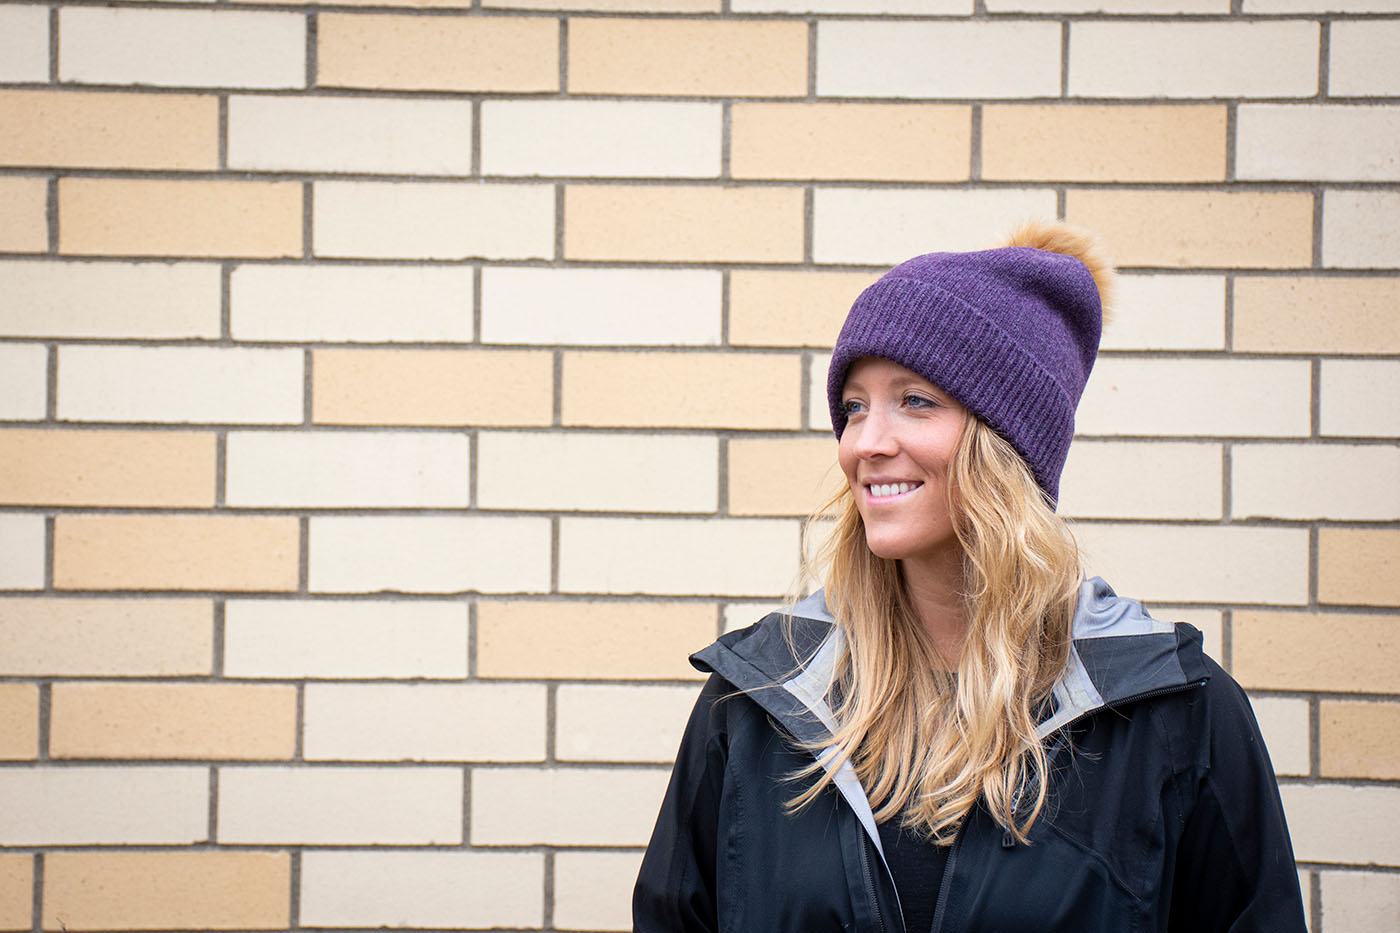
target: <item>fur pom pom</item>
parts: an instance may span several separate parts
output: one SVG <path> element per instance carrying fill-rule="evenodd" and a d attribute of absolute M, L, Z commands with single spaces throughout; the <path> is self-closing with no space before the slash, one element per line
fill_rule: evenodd
<path fill-rule="evenodd" d="M 1019 227 L 1003 245 L 1028 247 L 1070 256 L 1079 259 L 1089 270 L 1099 291 L 1105 325 L 1109 322 L 1116 275 L 1096 236 L 1088 231 L 1059 222 L 1054 223 L 1032 220 Z"/>

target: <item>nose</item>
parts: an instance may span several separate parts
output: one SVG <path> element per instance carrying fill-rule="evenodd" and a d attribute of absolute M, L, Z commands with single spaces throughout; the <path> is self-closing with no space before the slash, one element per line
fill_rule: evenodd
<path fill-rule="evenodd" d="M 898 440 L 893 422 L 889 414 L 880 406 L 868 411 L 858 424 L 847 428 L 856 430 L 853 447 L 853 451 L 859 458 L 867 460 L 882 456 L 892 456 L 898 452 Z"/>

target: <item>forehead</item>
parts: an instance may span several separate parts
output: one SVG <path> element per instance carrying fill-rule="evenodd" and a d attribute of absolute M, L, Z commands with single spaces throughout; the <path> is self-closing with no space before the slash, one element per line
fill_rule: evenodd
<path fill-rule="evenodd" d="M 878 387 L 896 389 L 919 388 L 932 393 L 941 398 L 952 399 L 945 392 L 918 374 L 896 362 L 878 357 L 861 357 L 850 365 L 843 384 L 843 393 L 857 390 L 870 391 Z"/>

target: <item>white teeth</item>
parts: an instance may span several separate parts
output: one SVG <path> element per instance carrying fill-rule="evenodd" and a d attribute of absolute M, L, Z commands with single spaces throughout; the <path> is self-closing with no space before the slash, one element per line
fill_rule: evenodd
<path fill-rule="evenodd" d="M 918 487 L 920 483 L 901 482 L 888 484 L 872 484 L 868 486 L 871 496 L 878 498 L 888 497 L 906 493 Z"/>
<path fill-rule="evenodd" d="M 908 492 L 910 487 L 908 483 L 900 483 L 898 489 L 901 494 Z"/>

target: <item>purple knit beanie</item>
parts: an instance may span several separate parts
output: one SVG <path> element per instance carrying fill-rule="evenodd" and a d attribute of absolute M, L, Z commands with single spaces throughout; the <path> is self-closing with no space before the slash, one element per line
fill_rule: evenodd
<path fill-rule="evenodd" d="M 1074 412 L 1097 354 L 1103 318 L 1103 301 L 1096 275 L 1106 284 L 1111 271 L 1097 254 L 1091 236 L 1060 224 L 1028 224 L 1013 237 L 1010 246 L 970 253 L 930 253 L 899 264 L 866 289 L 853 304 L 835 346 L 826 383 L 832 420 L 838 439 L 846 426 L 841 395 L 848 368 L 860 357 L 881 357 L 900 364 L 950 394 L 1015 447 L 1053 503 L 1074 429 Z"/>

